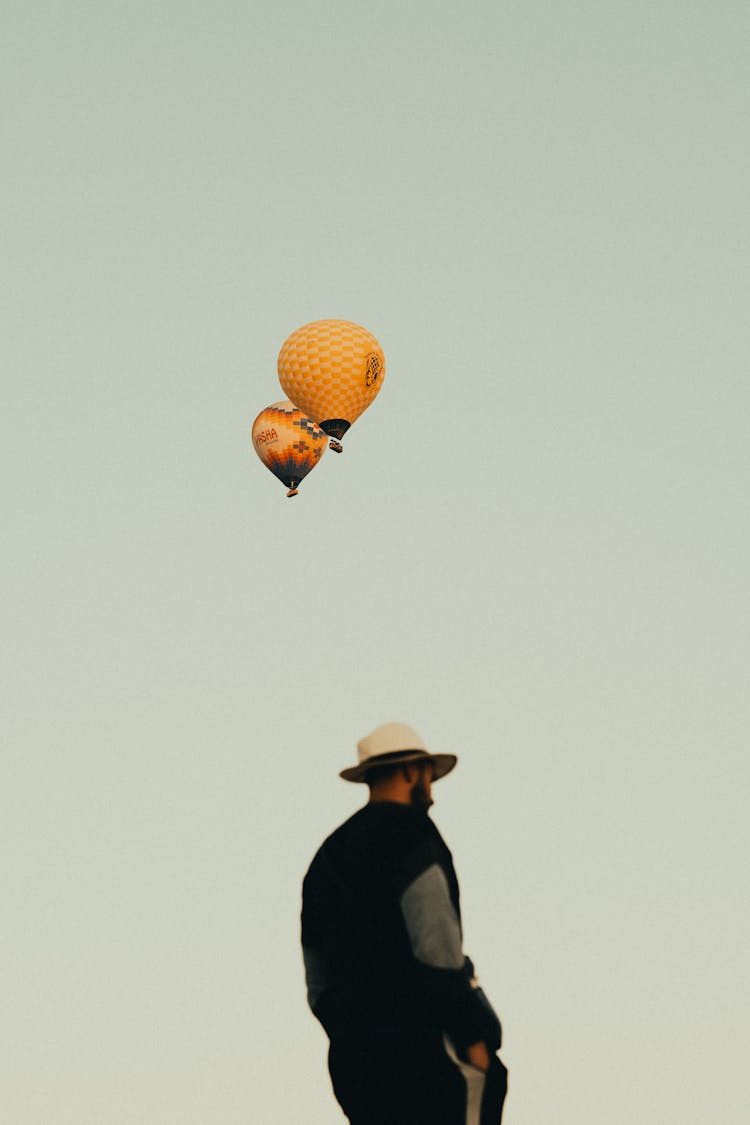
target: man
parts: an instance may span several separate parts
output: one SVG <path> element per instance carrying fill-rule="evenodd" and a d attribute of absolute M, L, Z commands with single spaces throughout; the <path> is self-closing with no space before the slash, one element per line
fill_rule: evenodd
<path fill-rule="evenodd" d="M 369 802 L 327 838 L 312 861 L 303 884 L 302 939 L 309 1005 L 330 1038 L 329 1068 L 336 1097 L 352 1125 L 499 1125 L 506 1088 L 506 1070 L 495 1054 L 501 1040 L 500 1022 L 476 983 L 472 963 L 463 955 L 458 886 L 450 853 L 429 815 L 432 782 L 446 775 L 456 764 L 456 755 L 429 752 L 417 732 L 403 723 L 386 723 L 358 742 L 358 764 L 341 771 L 342 779 L 369 784 Z"/>

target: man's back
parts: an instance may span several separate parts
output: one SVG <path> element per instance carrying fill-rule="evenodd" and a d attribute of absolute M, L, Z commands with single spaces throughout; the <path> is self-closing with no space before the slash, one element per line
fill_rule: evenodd
<path fill-rule="evenodd" d="M 422 873 L 437 866 L 444 875 L 455 917 L 459 917 L 458 888 L 449 851 L 425 811 L 389 801 L 367 804 L 340 827 L 324 843 L 312 862 L 303 886 L 302 939 L 308 978 L 310 1004 L 330 1035 L 346 1025 L 434 1025 L 438 1017 L 414 956 L 403 913 L 402 896 Z"/>

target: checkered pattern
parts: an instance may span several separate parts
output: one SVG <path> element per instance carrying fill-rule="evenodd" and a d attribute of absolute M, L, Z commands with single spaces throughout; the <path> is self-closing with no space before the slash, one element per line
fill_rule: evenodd
<path fill-rule="evenodd" d="M 326 449 L 327 435 L 289 401 L 282 401 L 267 407 L 256 418 L 252 428 L 253 445 L 260 459 L 266 466 L 288 489 L 292 489 L 316 466 Z"/>
<path fill-rule="evenodd" d="M 365 329 L 351 322 L 339 320 L 322 320 L 305 325 L 291 334 L 282 347 L 278 359 L 278 375 L 283 390 L 303 413 L 318 423 L 333 419 L 343 419 L 351 425 L 377 396 L 385 376 L 385 361 L 382 349 L 374 336 Z"/>

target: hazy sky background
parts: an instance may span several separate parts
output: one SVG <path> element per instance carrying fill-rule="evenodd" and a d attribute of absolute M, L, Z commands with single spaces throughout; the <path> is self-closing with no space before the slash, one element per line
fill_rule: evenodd
<path fill-rule="evenodd" d="M 746 3 L 630 3 L 166 3 L 8 4 L 0 36 L 3 488 L 1 1116 L 11 1125 L 324 1125 L 343 1120 L 328 1088 L 323 1034 L 306 1009 L 298 940 L 299 882 L 317 845 L 365 796 L 337 778 L 361 735 L 388 718 L 413 723 L 435 749 L 459 752 L 459 769 L 436 789 L 435 819 L 452 848 L 462 885 L 466 946 L 503 1018 L 510 1080 L 507 1125 L 745 1125 L 750 1102 L 748 924 L 748 572 L 749 15 Z M 326 316 L 361 322 L 381 340 L 388 372 L 377 401 L 290 500 L 253 454 L 249 429 L 259 409 L 281 398 L 275 357 L 296 326 Z"/>

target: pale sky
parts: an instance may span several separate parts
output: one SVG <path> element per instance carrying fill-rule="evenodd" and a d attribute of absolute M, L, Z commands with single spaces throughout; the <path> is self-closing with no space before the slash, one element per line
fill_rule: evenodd
<path fill-rule="evenodd" d="M 2 837 L 3 887 L 0 1085 L 8 1125 L 333 1125 L 344 1120 L 329 1090 L 323 1033 L 306 1009 L 298 934 L 300 880 L 320 841 L 366 796 L 336 775 L 356 758 L 356 740 L 383 720 L 409 721 L 435 750 L 459 753 L 458 770 L 435 788 L 434 818 L 452 849 L 462 888 L 466 948 L 503 1020 L 510 1089 L 503 1125 L 746 1125 L 749 1100 L 748 724 L 750 719 L 748 378 L 750 19 L 746 3 L 317 3 L 99 3 L 7 4 L 0 38 L 3 475 Z M 275 359 L 286 336 L 303 322 L 334 316 L 360 322 L 380 339 L 388 367 L 381 395 L 291 499 L 254 456 L 249 430 L 258 411 L 281 398 Z"/>

